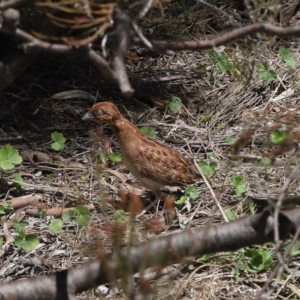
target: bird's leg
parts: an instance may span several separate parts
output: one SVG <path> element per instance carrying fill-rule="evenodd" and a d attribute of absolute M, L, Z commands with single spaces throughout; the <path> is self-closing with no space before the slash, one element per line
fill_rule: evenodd
<path fill-rule="evenodd" d="M 161 199 L 161 195 L 160 191 L 155 191 L 155 197 L 154 201 L 152 201 L 147 207 L 146 205 L 146 209 L 145 207 L 142 212 L 135 217 L 138 218 L 142 216 L 150 209 L 158 203 L 159 203 L 159 202 Z"/>

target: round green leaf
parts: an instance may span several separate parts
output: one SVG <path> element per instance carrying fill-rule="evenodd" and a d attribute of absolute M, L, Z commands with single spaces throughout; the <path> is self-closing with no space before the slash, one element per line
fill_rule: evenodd
<path fill-rule="evenodd" d="M 150 137 L 155 139 L 156 138 L 156 134 L 153 128 L 149 127 L 142 127 L 140 130 L 146 135 Z"/>
<path fill-rule="evenodd" d="M 55 219 L 53 220 L 52 220 L 49 226 L 49 230 L 53 233 L 58 234 L 63 232 L 63 221 L 60 219 Z"/>
<path fill-rule="evenodd" d="M 288 137 L 289 133 L 286 131 L 282 131 L 278 129 L 277 129 L 273 131 L 272 130 L 271 136 L 271 140 L 274 144 L 279 145 L 277 144 L 282 144 Z"/>
<path fill-rule="evenodd" d="M 8 144 L 6 147 L 0 149 L 0 166 L 4 171 L 13 169 L 14 168 L 16 164 L 20 164 L 22 162 L 22 158 L 19 154 L 18 150 L 12 147 L 12 146 Z"/>
<path fill-rule="evenodd" d="M 77 216 L 76 221 L 78 225 L 83 226 L 88 224 L 89 222 L 91 217 L 90 212 L 87 208 L 81 205 L 77 205 L 79 206 L 76 206 L 75 210 L 77 214 Z"/>
<path fill-rule="evenodd" d="M 173 96 L 172 95 L 171 100 L 168 105 L 171 112 L 175 113 L 179 113 L 180 110 L 182 106 L 182 102 L 180 98 L 175 96 Z"/>
<path fill-rule="evenodd" d="M 198 189 L 197 191 L 196 187 L 192 186 L 188 186 L 185 190 L 185 192 L 190 198 L 194 199 L 198 198 Z"/>
<path fill-rule="evenodd" d="M 31 234 L 26 234 L 28 235 L 24 235 L 24 237 L 18 236 L 15 239 L 15 245 L 21 248 L 26 251 L 31 251 L 35 249 L 39 243 L 39 241 L 37 237 L 35 235 Z"/>
<path fill-rule="evenodd" d="M 199 165 L 199 167 L 203 173 L 204 174 L 207 176 L 212 176 L 215 172 L 218 166 L 216 162 L 212 162 L 208 163 L 205 161 L 200 161 L 198 165 Z"/>
<path fill-rule="evenodd" d="M 56 150 L 57 151 L 58 151 L 64 148 L 65 146 L 66 139 L 65 138 L 62 133 L 54 132 L 51 135 L 51 137 L 53 141 L 53 143 L 51 145 L 52 149 Z"/>
<path fill-rule="evenodd" d="M 114 220 L 119 224 L 125 224 L 127 222 L 126 217 L 126 212 L 124 210 L 120 209 L 118 210 L 116 210 L 114 214 Z"/>

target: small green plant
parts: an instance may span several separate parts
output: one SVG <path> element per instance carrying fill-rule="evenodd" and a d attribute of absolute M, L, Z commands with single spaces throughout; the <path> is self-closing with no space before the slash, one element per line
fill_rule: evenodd
<path fill-rule="evenodd" d="M 53 219 L 49 225 L 49 228 L 50 232 L 57 234 L 62 233 L 63 231 L 63 226 L 64 222 L 60 219 L 54 219 L 54 221 Z"/>
<path fill-rule="evenodd" d="M 247 184 L 246 180 L 242 177 L 240 176 L 230 177 L 230 182 L 235 185 L 235 193 L 237 196 L 241 196 L 246 190 Z"/>
<path fill-rule="evenodd" d="M 90 216 L 90 211 L 85 207 L 81 205 L 75 206 L 75 210 L 69 210 L 64 213 L 63 214 L 61 219 L 56 219 L 52 220 L 49 226 L 49 230 L 53 233 L 58 234 L 63 232 L 63 227 L 64 223 L 67 223 L 71 218 L 76 217 L 76 223 L 80 226 L 84 226 L 88 224 L 90 220 L 91 214 Z"/>
<path fill-rule="evenodd" d="M 199 167 L 203 173 L 204 175 L 208 176 L 212 176 L 215 172 L 218 166 L 219 165 L 215 162 L 211 162 L 209 163 L 205 161 L 200 161 L 199 163 Z"/>
<path fill-rule="evenodd" d="M 266 157 L 262 157 L 260 161 L 261 164 L 266 167 L 270 165 L 271 165 L 272 162 L 270 158 Z"/>
<path fill-rule="evenodd" d="M 5 171 L 14 169 L 15 165 L 19 164 L 22 162 L 22 158 L 19 154 L 18 150 L 14 148 L 9 144 L 2 148 L 0 148 L 0 168 Z"/>
<path fill-rule="evenodd" d="M 104 152 L 101 150 L 98 152 L 98 157 L 101 163 L 105 164 L 106 162 L 106 160 Z"/>
<path fill-rule="evenodd" d="M 58 176 L 56 175 L 58 174 L 52 173 L 48 174 L 46 174 L 46 177 L 50 179 L 52 179 Z"/>
<path fill-rule="evenodd" d="M 64 223 L 65 221 L 65 223 L 69 221 L 71 218 L 75 216 L 76 212 L 73 210 L 70 210 L 66 211 L 64 214 L 63 212 L 62 219 Z"/>
<path fill-rule="evenodd" d="M 51 145 L 52 149 L 58 151 L 62 150 L 65 146 L 66 139 L 63 135 L 62 133 L 54 132 L 51 135 L 51 136 L 53 143 Z"/>
<path fill-rule="evenodd" d="M 284 62 L 293 69 L 297 68 L 296 67 L 296 63 L 292 53 L 290 49 L 285 48 L 284 46 L 280 46 L 279 51 L 279 53 Z"/>
<path fill-rule="evenodd" d="M 114 214 L 114 220 L 119 224 L 125 224 L 127 221 L 126 216 L 126 212 L 124 210 L 120 209 L 118 210 L 116 210 Z"/>
<path fill-rule="evenodd" d="M 188 26 L 188 22 L 189 10 L 187 6 L 187 2 L 188 1 L 184 0 L 179 1 L 181 2 L 181 6 L 183 13 L 184 17 L 185 25 Z"/>
<path fill-rule="evenodd" d="M 208 66 L 207 64 L 202 64 L 204 65 L 200 65 L 199 67 L 193 69 L 194 72 L 199 73 L 206 71 L 206 70 Z"/>
<path fill-rule="evenodd" d="M 228 209 L 224 211 L 224 213 L 228 221 L 232 221 L 238 219 L 239 216 L 238 216 L 237 212 L 231 209 Z"/>
<path fill-rule="evenodd" d="M 289 255 L 293 257 L 298 257 L 300 254 L 300 239 L 298 239 L 294 245 L 293 245 Z M 290 245 L 291 243 L 290 241 L 285 243 L 284 242 L 283 250 L 284 248 L 285 252 Z"/>
<path fill-rule="evenodd" d="M 266 176 L 268 168 L 271 164 L 272 162 L 272 160 L 270 158 L 266 157 L 262 157 L 260 161 L 260 165 L 261 163 L 264 168 L 264 172 Z"/>
<path fill-rule="evenodd" d="M 277 77 L 277 75 L 275 71 L 270 69 L 266 62 L 260 62 L 258 67 L 258 71 L 259 77 L 263 79 L 264 80 L 268 81 L 272 81 L 276 79 Z"/>
<path fill-rule="evenodd" d="M 142 127 L 140 130 L 146 135 L 150 137 L 155 139 L 156 138 L 156 134 L 153 128 L 149 127 Z"/>
<path fill-rule="evenodd" d="M 211 120 L 212 116 L 210 115 L 202 115 L 201 117 L 202 121 L 207 122 L 209 122 Z"/>
<path fill-rule="evenodd" d="M 214 152 L 207 152 L 207 156 L 211 158 L 217 158 L 218 157 L 216 153 Z"/>
<path fill-rule="evenodd" d="M 36 235 L 32 234 L 26 234 L 24 230 L 25 228 L 28 224 L 27 222 L 24 222 L 14 217 L 13 222 L 13 226 L 15 230 L 18 235 L 15 238 L 15 242 L 14 240 L 15 245 L 21 248 L 26 251 L 31 251 L 35 249 L 39 243 L 39 241 Z"/>
<path fill-rule="evenodd" d="M 217 129 L 221 129 L 225 128 L 226 124 L 227 123 L 222 122 L 217 125 Z"/>
<path fill-rule="evenodd" d="M 120 153 L 109 153 L 108 156 L 111 161 L 114 162 L 118 163 L 122 161 L 122 157 Z"/>
<path fill-rule="evenodd" d="M 36 235 L 32 234 L 27 234 L 22 231 L 19 231 L 17 237 L 15 237 L 15 245 L 21 248 L 26 251 L 30 251 L 34 250 L 37 246 L 39 242 L 39 241 Z"/>
<path fill-rule="evenodd" d="M 272 257 L 272 253 L 269 249 L 265 248 L 259 249 L 250 248 L 246 248 L 243 252 L 243 253 L 239 258 L 237 261 L 234 271 L 235 276 L 239 276 L 241 271 L 245 271 L 253 273 L 257 273 L 261 271 L 267 271 L 271 270 L 274 264 Z"/>
<path fill-rule="evenodd" d="M 229 63 L 227 56 L 223 53 L 220 53 L 220 54 L 214 51 L 215 52 L 212 52 L 210 56 L 212 60 L 214 60 L 217 64 L 218 67 L 221 72 L 233 71 L 237 69 L 233 66 L 233 65 Z"/>
<path fill-rule="evenodd" d="M 229 145 L 231 145 L 235 143 L 236 139 L 232 137 L 225 137 L 226 140 Z"/>
<path fill-rule="evenodd" d="M 256 212 L 256 206 L 253 200 L 250 200 L 249 205 L 248 203 L 248 207 L 249 209 L 251 214 L 255 214 Z"/>
<path fill-rule="evenodd" d="M 22 231 L 24 230 L 27 225 L 28 227 L 28 223 L 21 220 L 17 218 L 13 218 L 13 226 L 16 231 Z"/>
<path fill-rule="evenodd" d="M 76 223 L 81 226 L 87 225 L 89 222 L 91 217 L 90 212 L 87 208 L 81 205 L 79 205 L 75 207 L 76 217 Z"/>
<path fill-rule="evenodd" d="M 9 203 L 6 203 L 2 205 L 0 205 L 0 216 L 1 214 L 3 215 L 8 213 L 12 211 L 13 209 L 11 202 L 7 202 Z"/>
<path fill-rule="evenodd" d="M 180 98 L 175 96 L 173 96 L 172 95 L 171 100 L 168 104 L 169 108 L 171 112 L 176 114 L 179 113 L 180 110 L 182 106 L 182 102 Z"/>
<path fill-rule="evenodd" d="M 198 198 L 198 194 L 199 195 L 197 190 L 196 187 L 192 186 L 187 186 L 185 190 L 185 195 L 181 196 L 180 199 L 174 202 L 177 205 L 181 205 L 186 204 L 190 199 L 194 199 L 193 200 Z"/>
<path fill-rule="evenodd" d="M 80 176 L 81 180 L 84 180 L 85 181 L 89 179 L 89 174 L 83 174 Z"/>
<path fill-rule="evenodd" d="M 282 131 L 278 129 L 275 129 L 275 130 L 271 132 L 271 140 L 273 144 L 277 145 L 281 144 L 287 139 L 289 135 L 288 131 L 286 131 L 282 130 Z"/>
<path fill-rule="evenodd" d="M 26 183 L 25 184 L 23 179 L 22 177 L 19 173 L 15 173 L 14 175 L 14 179 L 16 183 L 20 185 L 22 188 L 26 189 L 28 185 Z"/>

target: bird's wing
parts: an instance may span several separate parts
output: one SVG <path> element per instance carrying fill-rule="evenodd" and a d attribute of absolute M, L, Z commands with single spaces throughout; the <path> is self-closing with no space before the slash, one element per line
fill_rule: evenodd
<path fill-rule="evenodd" d="M 164 185 L 182 185 L 192 183 L 198 181 L 201 177 L 198 171 L 191 160 L 184 158 L 179 152 L 164 144 L 147 137 L 143 137 L 136 143 L 135 147 L 131 147 L 129 151 L 125 154 L 127 159 L 139 173 L 139 177 L 144 177 L 160 183 Z"/>

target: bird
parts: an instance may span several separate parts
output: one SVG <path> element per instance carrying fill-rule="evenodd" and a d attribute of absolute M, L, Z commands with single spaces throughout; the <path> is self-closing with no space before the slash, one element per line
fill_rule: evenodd
<path fill-rule="evenodd" d="M 145 188 L 155 193 L 155 199 L 152 203 L 151 207 L 157 203 L 161 197 L 161 189 L 166 186 L 183 186 L 195 183 L 201 181 L 202 177 L 196 166 L 191 159 L 185 157 L 177 151 L 169 146 L 146 135 L 135 125 L 125 118 L 118 109 L 112 102 L 98 102 L 92 106 L 88 112 L 83 115 L 82 120 L 87 121 L 95 121 L 101 123 L 105 123 L 110 126 L 116 137 L 121 150 L 122 162 L 125 166 L 139 181 Z"/>

